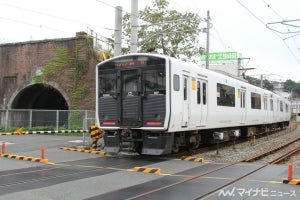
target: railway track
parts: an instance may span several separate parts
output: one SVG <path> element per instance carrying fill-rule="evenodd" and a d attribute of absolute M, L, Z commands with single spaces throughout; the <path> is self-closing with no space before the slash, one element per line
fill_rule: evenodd
<path fill-rule="evenodd" d="M 195 155 L 203 153 L 209 151 L 217 150 L 217 145 L 215 144 L 210 144 L 206 145 L 196 149 L 192 149 L 184 150 L 180 151 L 180 152 L 169 155 L 167 156 L 171 158 L 179 159 L 190 156 L 195 156 Z M 235 141 L 230 140 L 230 141 L 223 142 L 219 143 L 219 147 L 220 149 L 226 147 L 232 146 L 233 150 L 237 144 L 250 142 L 248 141 L 252 139 L 249 137 L 245 137 L 247 138 L 240 138 Z M 293 130 L 291 127 L 290 129 L 285 127 L 286 128 L 282 128 L 274 130 L 269 130 L 267 133 L 266 131 L 258 133 L 254 136 L 258 139 L 259 138 L 266 137 L 268 138 L 274 134 L 280 132 L 286 131 L 290 131 L 290 132 L 296 129 L 294 126 Z"/>
<path fill-rule="evenodd" d="M 237 183 L 247 177 L 265 168 L 266 168 L 272 164 L 276 164 L 281 162 L 287 158 L 295 153 L 300 151 L 300 136 L 296 137 L 298 138 L 294 138 L 286 142 L 279 146 L 264 152 L 236 162 L 229 163 L 223 166 L 192 177 L 187 178 L 177 182 L 146 192 L 130 198 L 127 199 L 129 200 L 142 199 L 148 196 L 154 195 L 159 192 L 166 190 L 173 187 L 179 186 L 188 182 L 193 181 L 197 179 L 203 178 L 204 176 L 223 170 L 232 166 L 246 162 L 253 162 L 264 157 L 273 153 L 281 150 L 292 144 L 299 142 L 298 146 L 295 148 L 280 155 L 275 158 L 271 159 L 266 163 L 263 164 L 257 168 L 246 173 L 238 177 L 233 179 L 227 183 L 216 188 L 212 189 L 212 190 L 200 195 L 193 199 L 204 199 L 212 195 L 217 193 L 217 192 L 234 184 Z M 201 152 L 204 149 L 200 149 Z"/>
<path fill-rule="evenodd" d="M 299 143 L 296 147 L 277 157 L 276 160 L 271 160 L 267 162 L 270 164 L 276 164 L 287 158 L 292 155 L 298 152 L 300 148 L 300 136 L 297 137 L 286 142 L 278 146 L 271 149 L 258 154 L 242 160 L 242 162 L 253 162 L 263 158 L 269 155 L 284 149 L 288 147 L 294 143 Z"/>
<path fill-rule="evenodd" d="M 155 194 L 163 191 L 167 191 L 169 189 L 173 187 L 179 186 L 191 181 L 193 181 L 197 179 L 203 178 L 203 177 L 218 171 L 221 172 L 221 171 L 234 165 L 240 164 L 244 162 L 244 160 L 241 160 L 241 161 L 230 163 L 223 166 L 192 177 L 187 178 L 177 182 L 152 190 L 127 199 L 128 200 L 133 200 L 147 198 L 147 196 L 155 195 Z M 246 173 L 238 177 L 233 179 L 227 183 L 211 190 L 194 198 L 198 200 L 207 198 L 212 195 L 216 194 L 219 191 L 237 183 L 242 180 L 251 175 L 261 170 L 270 166 L 270 163 L 277 163 L 278 159 L 277 158 L 267 163 L 262 165 L 257 168 Z"/>
<path fill-rule="evenodd" d="M 165 186 L 149 191 L 127 199 L 128 200 L 142 199 L 147 197 L 148 196 L 155 195 L 155 193 L 158 193 L 173 187 L 179 186 L 191 181 L 202 178 L 205 176 L 219 171 L 220 172 L 225 169 L 238 164 L 242 163 L 244 161 L 240 161 L 236 162 L 230 163 L 212 170 L 208 171 L 192 177 L 187 178 L 182 180 Z M 269 166 L 269 164 L 265 164 L 261 166 L 234 179 L 225 184 L 211 190 L 192 199 L 202 199 L 210 196 L 222 189 L 223 189 L 238 182 L 256 172 L 265 168 Z"/>

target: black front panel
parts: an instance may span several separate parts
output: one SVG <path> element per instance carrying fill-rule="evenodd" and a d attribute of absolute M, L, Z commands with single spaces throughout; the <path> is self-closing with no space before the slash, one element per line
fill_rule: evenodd
<path fill-rule="evenodd" d="M 143 125 L 146 126 L 150 127 L 153 126 L 163 126 L 163 123 L 165 118 L 165 114 L 166 104 L 165 95 L 149 95 L 148 97 L 143 100 Z"/>
<path fill-rule="evenodd" d="M 99 104 L 98 102 L 99 109 L 98 111 L 99 115 L 100 125 L 105 125 L 114 126 L 118 125 L 119 117 L 119 111 L 118 109 L 119 105 L 117 100 L 110 96 L 106 97 L 100 97 L 99 100 Z"/>
<path fill-rule="evenodd" d="M 119 122 L 119 103 L 117 89 L 117 79 L 116 70 L 107 70 L 99 72 L 98 79 L 98 89 L 99 87 L 98 96 L 98 113 L 101 127 L 102 126 L 118 126 Z"/>
<path fill-rule="evenodd" d="M 112 127 L 110 126 L 129 128 L 135 128 L 144 126 L 149 127 L 160 127 L 164 126 L 164 122 L 166 109 L 166 78 L 165 59 L 153 56 L 124 56 L 99 65 L 98 74 L 98 113 L 101 127 L 102 126 Z"/>
<path fill-rule="evenodd" d="M 122 111 L 121 126 L 126 127 L 136 127 L 141 125 L 141 123 L 139 111 L 139 106 L 137 106 L 139 101 L 139 97 L 135 96 L 126 96 L 122 101 Z"/>

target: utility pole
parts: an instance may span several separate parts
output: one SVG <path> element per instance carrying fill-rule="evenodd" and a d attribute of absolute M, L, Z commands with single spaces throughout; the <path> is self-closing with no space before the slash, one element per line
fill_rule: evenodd
<path fill-rule="evenodd" d="M 206 31 L 207 35 L 206 40 L 206 69 L 209 69 L 209 36 L 210 32 L 209 34 L 210 30 L 209 32 L 210 26 L 210 12 L 208 9 L 207 14 L 207 21 L 206 19 L 207 23 L 207 26 Z"/>
<path fill-rule="evenodd" d="M 131 0 L 131 41 L 130 52 L 133 53 L 137 53 L 137 48 L 138 36 L 137 38 L 138 32 L 138 0 Z"/>
<path fill-rule="evenodd" d="M 117 6 L 116 8 L 115 6 L 115 23 L 114 38 L 115 36 L 114 45 L 114 56 L 118 56 L 121 55 L 122 36 L 122 8 L 121 6 Z"/>
<path fill-rule="evenodd" d="M 239 57 L 238 60 L 238 67 L 237 74 L 238 78 L 245 78 L 244 75 L 245 75 L 244 73 L 248 70 L 252 70 L 256 68 L 242 68 L 242 61 L 245 59 L 250 60 L 250 58 Z M 241 75 L 241 71 L 243 71 L 242 73 Z"/>

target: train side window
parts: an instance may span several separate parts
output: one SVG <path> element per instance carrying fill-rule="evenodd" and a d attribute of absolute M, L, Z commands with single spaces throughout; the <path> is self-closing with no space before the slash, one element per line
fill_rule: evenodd
<path fill-rule="evenodd" d="M 251 108 L 254 109 L 261 109 L 261 95 L 253 92 L 251 92 Z"/>
<path fill-rule="evenodd" d="M 226 85 L 218 83 L 217 86 L 217 105 L 222 106 L 235 107 L 235 88 L 231 86 Z"/>
<path fill-rule="evenodd" d="M 263 98 L 264 106 L 264 110 L 267 110 L 268 109 L 267 104 L 267 97 L 265 95 Z"/>
<path fill-rule="evenodd" d="M 241 108 L 245 108 L 246 98 L 246 91 L 244 90 L 239 90 L 240 96 L 240 100 L 241 98 L 240 102 L 240 106 Z"/>
<path fill-rule="evenodd" d="M 201 85 L 200 81 L 197 81 L 197 104 L 200 104 L 201 102 Z"/>
<path fill-rule="evenodd" d="M 204 81 L 202 84 L 203 99 L 203 105 L 206 105 L 207 92 L 206 91 L 207 85 Z"/>
<path fill-rule="evenodd" d="M 187 100 L 187 79 L 188 78 L 184 77 L 184 81 L 183 92 L 184 96 L 183 94 L 184 97 L 184 100 Z"/>
<path fill-rule="evenodd" d="M 173 88 L 175 91 L 179 91 L 180 89 L 180 80 L 179 75 L 175 74 L 173 76 Z"/>
<path fill-rule="evenodd" d="M 273 111 L 274 110 L 274 106 L 273 99 L 270 99 L 270 110 Z"/>

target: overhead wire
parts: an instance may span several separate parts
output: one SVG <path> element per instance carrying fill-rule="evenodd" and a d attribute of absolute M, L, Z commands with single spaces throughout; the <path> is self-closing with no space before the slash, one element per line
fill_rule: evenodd
<path fill-rule="evenodd" d="M 267 7 L 273 11 L 273 13 L 274 13 L 280 18 L 283 20 L 285 19 L 276 11 L 275 12 L 275 8 L 274 10 L 272 6 L 271 8 L 271 5 L 264 0 L 262 0 L 263 2 L 264 3 L 265 3 Z"/>
<path fill-rule="evenodd" d="M 266 5 L 269 9 L 271 9 L 272 12 L 279 17 L 282 21 L 286 21 L 275 9 L 274 10 L 272 6 L 271 8 L 271 5 L 264 0 L 262 0 Z M 296 34 L 291 36 L 290 36 L 283 39 L 284 40 L 291 38 L 292 38 L 294 44 L 298 53 L 300 53 L 299 48 L 294 38 L 294 36 L 296 36 L 300 35 L 300 34 Z M 291 31 L 287 26 L 287 33 L 291 32 Z M 280 24 L 286 25 L 288 26 L 287 24 L 283 23 Z M 298 31 L 296 32 L 299 32 L 300 30 Z M 299 26 L 298 28 L 300 28 Z"/>
<path fill-rule="evenodd" d="M 114 30 L 109 28 L 98 26 L 100 25 L 90 24 L 82 21 L 78 21 L 73 19 L 60 16 L 58 16 L 51 14 L 38 11 L 30 9 L 17 6 L 5 3 L 0 2 L 0 6 L 1 5 L 12 8 L 22 10 L 28 12 L 34 13 L 40 15 L 47 16 L 53 18 L 55 18 L 61 20 L 75 23 L 82 24 L 89 26 L 91 26 L 107 30 Z"/>
<path fill-rule="evenodd" d="M 283 42 L 289 51 L 290 53 L 300 66 L 300 60 L 298 58 L 291 49 L 284 39 L 276 32 L 272 30 L 271 30 L 273 34 L 274 34 L 283 41 Z M 241 0 L 237 0 L 235 1 L 239 4 L 246 10 L 255 18 L 262 24 L 266 27 L 267 27 L 265 22 L 257 16 L 246 6 L 239 1 Z"/>
<path fill-rule="evenodd" d="M 74 34 L 66 31 L 61 30 L 46 26 L 34 24 L 18 20 L 8 18 L 4 17 L 1 17 L 0 15 L 0 19 L 2 19 L 7 21 L 16 22 L 14 23 L 19 23 L 31 26 L 33 27 L 46 29 L 51 30 L 57 32 L 65 33 L 70 34 Z"/>
<path fill-rule="evenodd" d="M 217 38 L 213 36 L 213 34 L 210 35 L 215 39 L 215 40 L 221 44 L 221 47 L 222 45 L 225 50 L 226 50 L 230 48 L 228 45 L 226 45 L 222 37 L 221 36 L 221 35 L 216 27 L 215 23 L 213 27 L 213 28 L 215 31 L 217 35 Z"/>
<path fill-rule="evenodd" d="M 291 37 L 282 38 L 283 41 L 289 50 L 296 59 L 298 61 L 299 61 L 296 55 L 294 55 L 294 52 L 293 54 L 292 50 L 288 44 L 287 45 L 286 39 L 292 38 L 292 40 L 298 53 L 300 53 L 299 50 L 299 48 L 294 38 L 294 36 L 299 35 L 300 34 L 295 34 L 297 35 L 289 36 Z M 287 21 L 274 9 L 273 8 L 273 7 L 264 0 L 262 0 L 267 6 L 267 7 L 273 11 L 274 14 L 275 12 L 275 16 L 276 15 L 283 21 Z M 292 33 L 290 29 L 287 26 L 287 33 Z M 282 23 L 280 24 L 287 25 L 283 23 Z M 300 65 L 300 62 L 298 62 L 299 63 Z"/>

